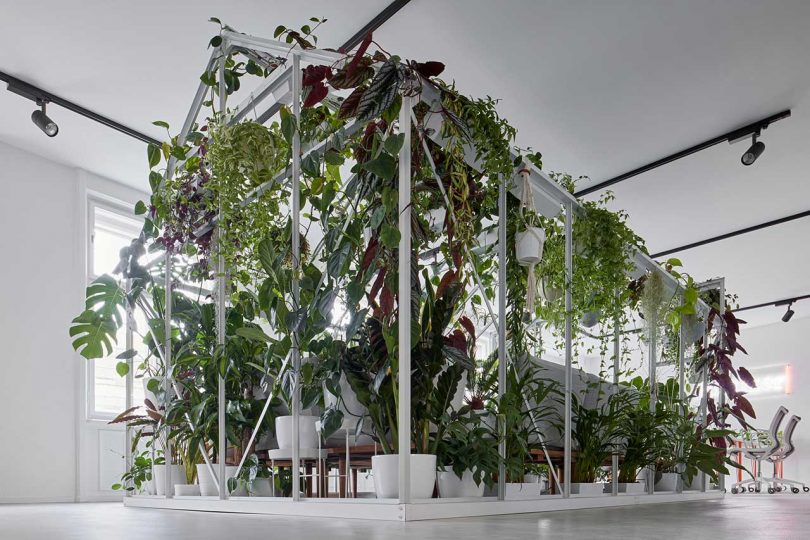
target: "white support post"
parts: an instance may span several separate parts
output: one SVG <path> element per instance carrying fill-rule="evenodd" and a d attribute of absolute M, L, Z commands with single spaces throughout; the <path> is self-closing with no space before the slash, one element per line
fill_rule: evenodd
<path fill-rule="evenodd" d="M 685 332 L 683 325 L 683 315 L 681 315 L 681 323 L 679 333 L 678 362 L 678 374 L 679 392 L 678 399 L 679 405 L 685 407 L 685 400 L 686 396 L 685 385 L 686 381 L 685 372 L 685 357 L 686 353 Z M 684 469 L 684 464 L 678 463 L 677 468 L 678 476 L 676 480 L 676 493 L 682 493 L 683 489 L 683 481 L 681 475 Z M 678 456 L 679 462 L 682 457 L 683 448 L 679 447 L 679 454 Z M 684 413 L 687 411 L 679 411 Z"/>
<path fill-rule="evenodd" d="M 572 202 L 567 202 L 565 206 L 565 320 L 565 377 L 564 400 L 565 405 L 564 426 L 564 475 L 563 498 L 569 498 L 571 494 L 572 440 L 572 316 L 573 302 L 572 293 L 573 271 L 573 218 L 574 206 Z"/>
<path fill-rule="evenodd" d="M 399 131 L 405 136 L 399 155 L 398 188 L 398 202 L 400 239 L 398 250 L 398 370 L 398 439 L 397 443 L 399 458 L 399 503 L 406 504 L 410 502 L 411 413 L 411 261 L 412 254 L 411 235 L 411 114 L 412 101 L 410 97 L 403 95 L 399 118 Z"/>
<path fill-rule="evenodd" d="M 725 335 L 725 321 L 724 316 L 726 307 L 725 298 L 725 278 L 719 278 L 719 321 L 718 334 L 719 346 L 724 349 L 726 348 Z M 719 387 L 719 393 L 718 414 L 722 429 L 725 423 L 726 417 L 724 410 L 726 403 L 726 391 L 721 387 Z M 719 473 L 718 478 L 718 489 L 725 492 L 725 475 Z M 705 491 L 705 482 L 703 486 Z"/>
<path fill-rule="evenodd" d="M 164 367 L 163 394 L 164 405 L 168 410 L 172 376 L 172 344 L 171 340 L 172 324 L 172 257 L 168 248 L 165 255 L 165 279 L 164 283 L 165 291 L 164 320 Z M 167 436 L 164 450 L 164 492 L 167 499 L 173 498 L 172 462 L 172 440 Z M 165 425 L 160 427 L 165 429 Z"/>
<path fill-rule="evenodd" d="M 125 381 L 125 411 L 133 407 L 133 387 L 134 381 L 133 358 L 131 357 L 126 360 L 128 369 Z M 134 320 L 132 307 L 127 298 L 126 311 L 126 327 L 125 342 L 126 350 L 129 351 L 133 349 L 133 342 Z M 128 474 L 133 466 L 132 443 L 132 428 L 127 424 L 125 430 L 125 470 Z M 131 292 L 131 279 L 127 278 L 125 284 L 125 290 L 128 297 Z M 131 491 L 125 491 L 125 496 L 131 496 Z"/>
<path fill-rule="evenodd" d="M 220 500 L 224 500 L 228 498 L 226 471 L 227 439 L 226 434 L 226 403 L 225 380 L 220 372 L 218 379 L 218 456 L 219 463 L 217 476 L 219 496 Z M 218 223 L 217 230 L 217 241 L 215 245 L 219 251 L 216 260 L 216 311 L 217 343 L 220 347 L 224 347 L 226 339 L 226 276 L 225 261 L 218 244 L 221 240 L 222 226 Z M 220 116 L 224 119 L 226 108 L 227 93 L 224 79 L 226 54 L 225 51 L 220 59 L 218 80 Z M 219 215 L 222 211 L 220 202 Z"/>
<path fill-rule="evenodd" d="M 298 276 L 300 268 L 300 195 L 301 153 L 300 130 L 302 77 L 300 65 L 300 57 L 297 53 L 293 53 L 292 64 L 292 113 L 295 118 L 296 129 L 293 135 L 292 148 L 291 205 L 292 221 L 291 234 L 292 264 L 293 262 L 291 288 L 294 313 L 300 309 L 300 294 Z M 294 329 L 291 336 L 292 344 L 293 381 L 292 388 L 293 421 L 292 428 L 293 445 L 292 452 L 292 476 L 293 484 L 292 497 L 294 501 L 300 500 L 300 387 L 299 383 L 300 363 L 299 336 L 298 330 Z"/>
<path fill-rule="evenodd" d="M 618 385 L 619 381 L 620 359 L 621 351 L 621 336 L 620 317 L 614 318 L 613 355 L 613 378 L 614 392 L 618 393 L 619 389 Z M 619 459 L 618 452 L 614 449 L 611 462 L 611 494 L 614 496 L 618 495 L 618 487 Z"/>
<path fill-rule="evenodd" d="M 498 210 L 498 321 L 497 329 L 498 333 L 498 399 L 500 403 L 507 389 L 506 320 L 506 271 L 507 259 L 506 255 L 507 229 L 507 201 L 505 181 L 502 175 L 499 175 Z M 498 500 L 505 500 L 506 471 L 505 461 L 507 452 L 505 436 L 506 436 L 503 416 L 499 415 L 496 423 L 498 431 L 499 443 L 498 449 L 499 453 Z"/>
<path fill-rule="evenodd" d="M 650 328 L 650 333 L 648 346 L 649 366 L 650 401 L 649 406 L 650 412 L 655 413 L 656 409 L 658 389 L 656 376 L 657 360 L 657 344 L 659 328 L 655 325 L 651 323 Z M 651 495 L 654 494 L 655 478 L 655 464 L 648 465 L 647 484 L 647 493 Z"/>

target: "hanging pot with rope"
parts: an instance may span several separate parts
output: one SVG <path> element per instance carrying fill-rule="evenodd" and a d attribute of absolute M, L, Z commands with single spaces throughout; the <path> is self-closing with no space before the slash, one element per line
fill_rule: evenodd
<path fill-rule="evenodd" d="M 540 263 L 542 259 L 544 245 L 546 238 L 546 234 L 543 228 L 527 223 L 525 229 L 515 233 L 515 247 L 517 260 L 520 265 L 528 267 L 527 286 L 527 298 L 526 307 L 528 312 L 533 312 L 538 285 L 535 271 L 536 265 Z M 520 214 L 524 216 L 526 211 L 534 213 L 535 209 L 532 190 L 529 181 L 529 169 L 523 169 L 519 172 L 523 180 Z"/>

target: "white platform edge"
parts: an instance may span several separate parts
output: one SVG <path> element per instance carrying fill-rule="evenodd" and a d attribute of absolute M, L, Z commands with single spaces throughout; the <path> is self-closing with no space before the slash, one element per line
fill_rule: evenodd
<path fill-rule="evenodd" d="M 397 504 L 395 500 L 357 499 L 328 500 L 310 499 L 297 502 L 280 498 L 259 498 L 240 497 L 222 501 L 213 497 L 181 497 L 170 499 L 152 496 L 136 496 L 124 498 L 124 506 L 131 507 L 213 512 L 259 514 L 305 517 L 322 517 L 395 521 L 409 521 L 555 511 L 697 501 L 722 500 L 725 495 L 719 491 L 679 493 L 660 493 L 653 495 L 605 495 L 594 497 L 575 497 L 564 499 L 558 496 L 547 496 L 540 499 L 500 501 L 494 500 L 449 500 L 433 499 L 407 504 Z"/>

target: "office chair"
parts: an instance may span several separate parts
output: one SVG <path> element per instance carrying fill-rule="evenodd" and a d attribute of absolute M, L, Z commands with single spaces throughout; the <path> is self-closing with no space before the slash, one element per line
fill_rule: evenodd
<path fill-rule="evenodd" d="M 746 485 L 749 492 L 761 492 L 763 483 L 771 480 L 762 476 L 762 462 L 781 449 L 781 447 L 778 437 L 779 428 L 788 411 L 784 406 L 780 406 L 773 418 L 767 433 L 761 430 L 756 431 L 757 437 L 750 441 L 746 441 L 743 447 L 730 448 L 729 453 L 732 455 L 741 453 L 746 457 L 756 462 L 756 476 L 753 480 L 749 480 L 738 482 L 732 485 L 731 490 L 731 494 L 742 493 L 746 491 Z M 760 439 L 759 435 L 766 435 L 768 442 L 765 446 L 760 446 Z"/>
<path fill-rule="evenodd" d="M 773 486 L 768 488 L 768 493 L 780 492 L 790 487 L 792 493 L 796 494 L 800 492 L 800 487 L 805 492 L 810 492 L 810 488 L 802 482 L 776 477 L 776 472 L 777 464 L 781 463 L 795 451 L 795 446 L 792 441 L 793 434 L 797 425 L 801 418 L 793 414 L 788 421 L 783 436 L 783 440 L 784 446 L 769 456 L 768 459 L 774 466 L 774 477 L 767 479 Z"/>

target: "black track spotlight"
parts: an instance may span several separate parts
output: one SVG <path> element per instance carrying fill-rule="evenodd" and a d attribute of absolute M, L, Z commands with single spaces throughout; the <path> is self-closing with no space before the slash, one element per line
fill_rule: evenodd
<path fill-rule="evenodd" d="M 794 314 L 794 311 L 790 308 L 792 308 L 792 303 L 790 303 L 786 312 L 782 317 L 782 321 L 786 323 L 789 322 Z"/>
<path fill-rule="evenodd" d="M 754 133 L 752 137 L 752 144 L 741 157 L 741 161 L 743 165 L 748 166 L 752 165 L 765 150 L 765 144 L 762 142 L 757 140 L 758 134 Z"/>
<path fill-rule="evenodd" d="M 39 101 L 41 108 L 40 110 L 36 110 L 32 113 L 31 118 L 34 124 L 42 130 L 47 136 L 52 137 L 56 136 L 58 134 L 59 128 L 57 124 L 46 115 L 46 101 Z"/>

